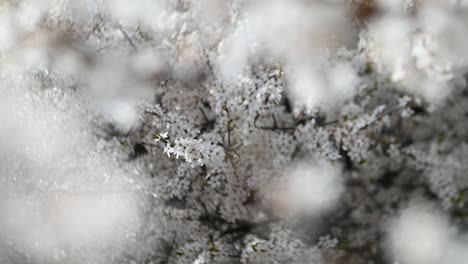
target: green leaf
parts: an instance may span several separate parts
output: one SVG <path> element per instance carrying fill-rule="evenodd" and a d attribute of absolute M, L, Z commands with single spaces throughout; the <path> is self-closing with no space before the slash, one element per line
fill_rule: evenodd
<path fill-rule="evenodd" d="M 340 241 L 337 246 L 337 248 L 342 249 L 346 249 L 350 247 L 350 245 L 349 241 Z"/>
<path fill-rule="evenodd" d="M 460 192 L 461 193 L 459 193 L 454 197 L 451 198 L 452 201 L 458 203 L 459 203 L 463 202 L 464 198 L 464 194 Z"/>
<path fill-rule="evenodd" d="M 251 244 L 251 247 L 255 253 L 256 252 L 258 251 L 257 246 L 259 244 L 253 244 L 252 246 Z"/>
<path fill-rule="evenodd" d="M 372 63 L 368 62 L 366 65 L 365 69 L 364 70 L 364 74 L 371 74 L 373 71 L 373 67 Z"/>
<path fill-rule="evenodd" d="M 214 243 L 211 243 L 209 250 L 211 252 L 218 252 L 219 251 L 215 245 Z"/>
<path fill-rule="evenodd" d="M 445 140 L 445 134 L 444 133 L 440 133 L 438 136 L 437 140 L 439 144 L 443 143 Z"/>
<path fill-rule="evenodd" d="M 204 179 L 203 180 L 203 186 L 205 187 L 209 186 L 209 184 L 208 180 Z"/>

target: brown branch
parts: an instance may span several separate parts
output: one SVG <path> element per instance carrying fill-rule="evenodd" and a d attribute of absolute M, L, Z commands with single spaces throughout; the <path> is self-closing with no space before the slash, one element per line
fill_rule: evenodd
<path fill-rule="evenodd" d="M 138 51 L 137 47 L 136 46 L 129 36 L 119 23 L 116 24 L 118 30 L 123 34 L 125 38 L 129 43 L 134 50 L 137 51 Z"/>

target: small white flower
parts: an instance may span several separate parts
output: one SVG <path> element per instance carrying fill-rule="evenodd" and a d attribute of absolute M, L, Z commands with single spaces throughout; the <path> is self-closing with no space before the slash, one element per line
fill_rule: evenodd
<path fill-rule="evenodd" d="M 170 156 L 171 155 L 169 154 L 174 153 L 174 151 L 175 151 L 173 147 L 171 147 L 170 143 L 167 143 L 166 147 L 164 149 L 164 154 L 165 152 L 168 156 L 169 158 Z"/>
<path fill-rule="evenodd" d="M 168 132 L 166 132 L 164 133 L 154 134 L 153 137 L 155 142 L 160 142 L 158 141 L 164 140 L 168 138 Z"/>

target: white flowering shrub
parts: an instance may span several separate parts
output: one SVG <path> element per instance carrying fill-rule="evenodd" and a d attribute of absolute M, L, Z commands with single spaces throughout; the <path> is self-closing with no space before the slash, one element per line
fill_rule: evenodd
<path fill-rule="evenodd" d="M 199 264 L 316 263 L 467 264 L 468 188 L 468 89 L 466 81 L 468 70 L 468 2 L 461 0 L 345 0 L 341 1 L 323 0 L 135 0 L 0 0 L 0 263 L 180 263 Z"/>

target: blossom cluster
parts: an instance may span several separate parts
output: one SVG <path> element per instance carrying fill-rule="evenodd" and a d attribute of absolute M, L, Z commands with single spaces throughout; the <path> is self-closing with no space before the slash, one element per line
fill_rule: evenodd
<path fill-rule="evenodd" d="M 467 85 L 468 59 L 463 53 L 468 40 L 467 1 L 427 0 L 351 0 L 343 1 L 321 0 L 139 0 L 6 0 L 0 2 L 0 228 L 0 263 L 243 263 L 351 263 L 460 264 L 466 262 L 468 167 L 468 90 Z"/>

